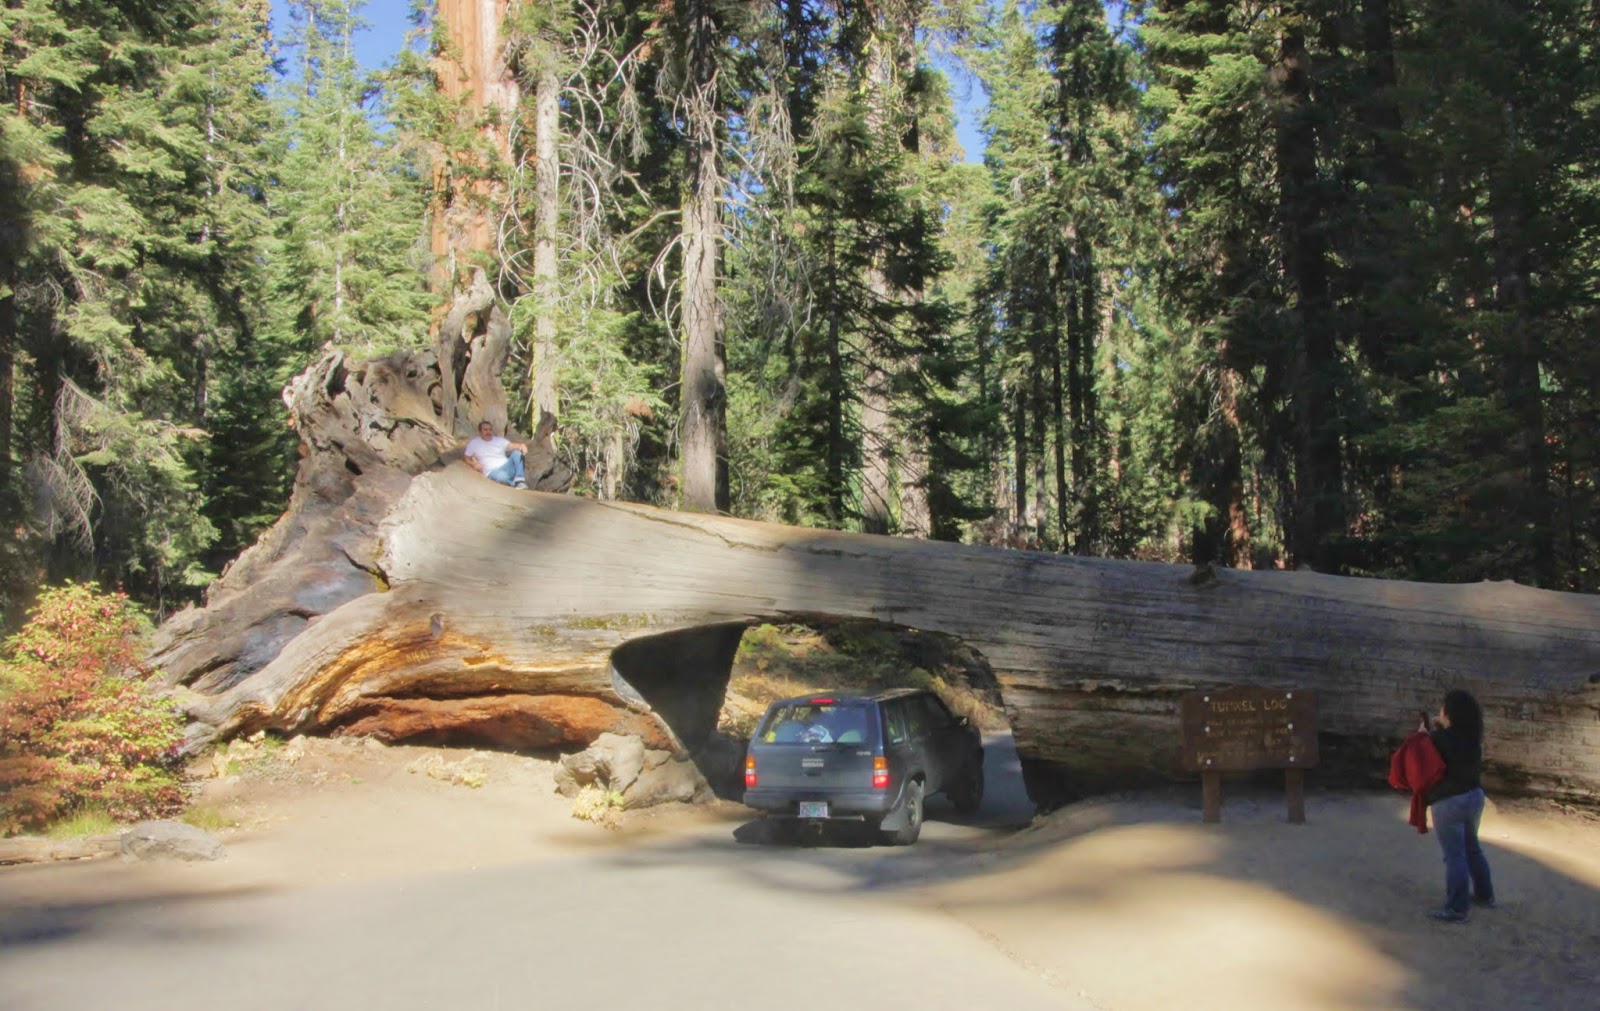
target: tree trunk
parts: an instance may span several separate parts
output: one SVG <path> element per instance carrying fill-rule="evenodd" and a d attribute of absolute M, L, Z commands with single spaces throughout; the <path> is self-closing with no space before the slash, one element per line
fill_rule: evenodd
<path fill-rule="evenodd" d="M 1073 316 L 1079 335 L 1075 345 L 1073 383 L 1069 385 L 1073 398 L 1073 431 L 1072 468 L 1075 500 L 1075 538 L 1072 551 L 1080 555 L 1093 554 L 1102 537 L 1099 492 L 1096 471 L 1103 451 L 1098 414 L 1098 373 L 1094 365 L 1103 334 L 1098 285 L 1099 277 L 1091 249 L 1083 259 L 1074 286 L 1075 312 Z"/>
<path fill-rule="evenodd" d="M 557 243 L 560 173 L 558 149 L 560 78 L 553 68 L 545 67 L 539 72 L 535 110 L 535 223 L 533 277 L 536 301 L 535 334 L 532 361 L 533 416 L 536 420 L 545 413 L 560 416 L 556 373 Z"/>
<path fill-rule="evenodd" d="M 887 387 L 889 382 L 888 374 L 878 363 L 878 355 L 869 349 L 863 357 L 863 385 L 861 397 L 862 514 L 863 529 L 868 533 L 883 534 L 892 531 L 891 468 L 893 444 Z M 868 268 L 867 285 L 877 298 L 888 299 L 887 286 L 878 268 Z"/>
<path fill-rule="evenodd" d="M 830 211 L 827 218 L 828 238 L 828 275 L 827 376 L 827 416 L 828 436 L 826 466 L 827 500 L 830 520 L 836 525 L 843 525 L 846 515 L 846 471 L 850 449 L 845 427 L 846 379 L 842 343 L 842 307 L 840 294 L 836 223 Z"/>
<path fill-rule="evenodd" d="M 1280 220 L 1285 274 L 1295 295 L 1294 325 L 1297 340 L 1290 372 L 1293 421 L 1294 501 L 1290 544 L 1293 562 L 1332 572 L 1340 566 L 1336 538 L 1343 533 L 1341 444 L 1335 421 L 1337 347 L 1331 321 L 1322 199 L 1317 190 L 1317 140 L 1311 107 L 1309 54 L 1299 31 L 1286 31 L 1282 37 L 1278 75 L 1281 91 L 1276 153 L 1280 185 Z"/>
<path fill-rule="evenodd" d="M 861 356 L 862 379 L 861 400 L 862 525 L 865 532 L 879 534 L 892 532 L 894 520 L 891 475 L 894 465 L 896 443 L 889 398 L 890 373 L 884 363 L 891 361 L 896 336 L 888 307 L 900 303 L 902 294 L 892 287 L 886 275 L 885 253 L 881 249 L 871 252 L 871 261 L 864 271 L 864 282 L 874 304 L 866 316 L 866 345 Z M 867 94 L 866 119 L 870 144 L 899 143 L 888 136 L 894 129 L 896 120 L 892 91 L 894 80 L 894 53 L 880 33 L 888 26 L 876 24 L 867 40 L 863 61 Z M 873 332 L 880 326 L 885 332 Z"/>
<path fill-rule="evenodd" d="M 1062 288 L 1059 273 L 1052 285 L 1052 302 L 1050 311 L 1053 322 L 1053 331 L 1049 351 L 1051 370 L 1051 397 L 1052 417 L 1055 433 L 1054 448 L 1054 470 L 1059 550 L 1066 552 L 1072 543 L 1074 510 L 1068 507 L 1074 498 L 1075 489 L 1069 486 L 1067 478 L 1068 434 L 1068 410 L 1072 412 L 1073 453 L 1076 466 L 1077 394 L 1072 378 L 1064 380 L 1062 354 L 1065 345 L 1071 368 L 1076 364 L 1076 321 L 1072 319 L 1073 303 L 1069 297 L 1064 316 L 1060 305 L 1056 301 Z M 1069 392 L 1072 405 L 1068 408 Z"/>
<path fill-rule="evenodd" d="M 605 730 L 633 731 L 691 753 L 712 732 L 741 630 L 751 623 L 866 619 L 956 636 L 983 654 L 993 670 L 1035 787 L 1054 779 L 1074 791 L 1180 777 L 1177 703 L 1184 691 L 1235 684 L 1317 689 L 1327 779 L 1349 768 L 1381 777 L 1388 749 L 1452 686 L 1473 690 L 1488 711 L 1487 775 L 1495 789 L 1592 802 L 1600 797 L 1600 599 L 1499 583 L 1453 586 L 1357 579 L 1306 572 L 1207 571 L 806 529 L 507 489 L 446 458 L 465 433 L 451 431 L 427 394 L 439 377 L 427 353 L 356 365 L 329 353 L 286 392 L 304 445 L 291 511 L 213 586 L 206 610 L 182 612 L 162 627 L 154 660 L 180 692 L 192 719 L 190 745 L 263 728 L 482 742 L 529 748 L 580 747 Z"/>
<path fill-rule="evenodd" d="M 1524 208 L 1513 183 L 1504 183 L 1493 196 L 1495 303 L 1502 316 L 1505 338 L 1500 350 L 1505 401 L 1517 423 L 1514 458 L 1523 462 L 1516 484 L 1520 493 L 1509 518 L 1513 527 L 1529 531 L 1529 573 L 1533 581 L 1545 587 L 1556 585 L 1552 508 L 1543 393 L 1540 376 L 1545 344 L 1539 327 L 1531 317 L 1529 303 L 1532 286 Z M 1507 132 L 1505 157 L 1509 162 L 1519 156 L 1517 112 L 1508 102 L 1503 111 Z"/>
<path fill-rule="evenodd" d="M 1028 527 L 1028 416 L 1026 392 L 1019 388 L 1013 390 L 1014 401 L 1012 431 L 1013 437 L 1014 526 L 1020 531 Z"/>
<path fill-rule="evenodd" d="M 449 31 L 448 55 L 434 66 L 444 97 L 464 102 L 466 113 L 482 125 L 481 130 L 500 159 L 510 162 L 509 128 L 517 121 L 520 92 L 514 73 L 508 68 L 498 34 L 507 9 L 507 0 L 437 0 L 435 19 Z M 470 253 L 495 249 L 496 223 L 486 208 L 502 205 L 493 183 L 484 181 L 485 172 L 464 174 L 473 180 L 455 190 L 445 186 L 442 174 L 436 181 L 436 201 L 431 220 L 431 248 L 443 276 L 436 279 L 444 290 L 468 262 Z M 445 159 L 440 159 L 441 173 Z"/>
<path fill-rule="evenodd" d="M 908 423 L 903 417 L 896 427 L 899 434 L 894 444 L 900 448 L 895 460 L 898 482 L 898 532 L 905 536 L 925 539 L 933 535 L 934 524 L 927 487 L 930 441 L 925 419 L 917 418 Z M 917 3 L 910 3 L 901 8 L 895 38 L 896 82 L 900 87 L 895 99 L 906 111 L 901 146 L 914 170 L 919 173 L 927 170 L 921 163 L 924 156 L 920 143 L 920 123 L 917 113 L 917 100 L 910 92 L 911 82 L 915 81 L 920 61 L 918 37 L 919 21 Z M 926 303 L 926 291 L 921 283 L 915 283 L 901 294 L 904 304 L 916 311 Z M 914 374 L 922 371 L 922 362 L 914 356 L 901 367 Z"/>
<path fill-rule="evenodd" d="M 684 504 L 693 510 L 726 511 L 728 507 L 727 462 L 725 444 L 725 373 L 718 285 L 718 268 L 721 238 L 721 192 L 717 150 L 718 74 L 716 51 L 719 30 L 708 0 L 688 0 L 686 46 L 690 94 L 688 98 L 688 192 L 683 214 L 683 337 L 681 454 Z"/>
<path fill-rule="evenodd" d="M 1033 435 L 1032 450 L 1034 463 L 1033 486 L 1034 497 L 1030 520 L 1033 535 L 1041 546 L 1046 540 L 1049 511 L 1050 489 L 1047 474 L 1047 463 L 1049 450 L 1047 421 L 1050 416 L 1044 374 L 1047 350 L 1044 346 L 1047 331 L 1036 317 L 1031 334 L 1033 346 L 1029 361 Z"/>
<path fill-rule="evenodd" d="M 929 458 L 925 448 L 927 441 L 922 429 L 914 429 L 907 433 L 907 441 L 897 459 L 898 495 L 900 507 L 899 533 L 904 536 L 923 539 L 934 536 L 935 525 L 926 484 L 929 477 Z"/>

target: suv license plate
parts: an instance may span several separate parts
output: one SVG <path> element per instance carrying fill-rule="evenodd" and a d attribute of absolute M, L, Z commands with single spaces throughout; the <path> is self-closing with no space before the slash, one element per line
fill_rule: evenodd
<path fill-rule="evenodd" d="M 799 802 L 798 809 L 798 817 L 805 818 L 825 819 L 829 817 L 829 806 L 827 802 Z"/>

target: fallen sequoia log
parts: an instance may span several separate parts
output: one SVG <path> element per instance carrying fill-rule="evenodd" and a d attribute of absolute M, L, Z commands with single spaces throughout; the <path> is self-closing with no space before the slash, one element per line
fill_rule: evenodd
<path fill-rule="evenodd" d="M 451 427 L 439 421 L 426 367 L 398 360 L 359 371 L 325 358 L 301 379 L 291 400 L 306 445 L 295 509 L 224 577 L 206 610 L 183 613 L 164 627 L 157 660 L 186 697 L 192 744 L 267 728 L 288 732 L 366 733 L 390 740 L 487 743 L 519 748 L 582 748 L 606 730 L 641 736 L 652 747 L 695 753 L 711 736 L 741 633 L 752 623 L 864 619 L 958 636 L 991 663 L 1037 800 L 1047 787 L 1074 791 L 1180 777 L 1177 700 L 1187 690 L 1236 684 L 1318 689 L 1324 757 L 1378 768 L 1388 748 L 1451 686 L 1472 689 L 1488 710 L 1488 775 L 1499 789 L 1593 803 L 1600 794 L 1600 598 L 1502 584 L 1436 585 L 1290 572 L 1214 571 L 822 531 L 500 488 L 450 457 Z"/>
<path fill-rule="evenodd" d="M 22 864 L 99 858 L 117 855 L 121 844 L 121 834 L 106 834 L 69 839 L 53 839 L 45 837 L 28 836 L 0 839 L 0 866 Z"/>

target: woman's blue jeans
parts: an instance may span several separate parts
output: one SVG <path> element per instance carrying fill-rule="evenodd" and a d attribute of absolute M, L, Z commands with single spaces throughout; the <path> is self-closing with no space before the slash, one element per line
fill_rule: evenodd
<path fill-rule="evenodd" d="M 1431 807 L 1435 833 L 1438 839 L 1446 868 L 1447 908 L 1452 912 L 1465 915 L 1474 899 L 1481 905 L 1495 901 L 1489 865 L 1479 842 L 1478 831 L 1486 797 L 1480 788 L 1435 802 Z"/>

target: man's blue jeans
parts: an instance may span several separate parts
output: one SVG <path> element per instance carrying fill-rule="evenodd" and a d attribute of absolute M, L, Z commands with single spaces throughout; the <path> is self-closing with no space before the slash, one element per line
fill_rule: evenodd
<path fill-rule="evenodd" d="M 1479 843 L 1478 830 L 1485 802 L 1482 788 L 1441 800 L 1431 806 L 1435 832 L 1441 848 L 1446 869 L 1447 898 L 1446 906 L 1451 912 L 1466 915 L 1474 898 L 1480 905 L 1495 901 L 1489 865 Z"/>
<path fill-rule="evenodd" d="M 507 462 L 494 470 L 487 472 L 486 476 L 495 481 L 504 485 L 513 486 L 519 483 L 525 482 L 525 461 L 523 452 L 519 450 L 512 450 L 508 455 Z"/>

